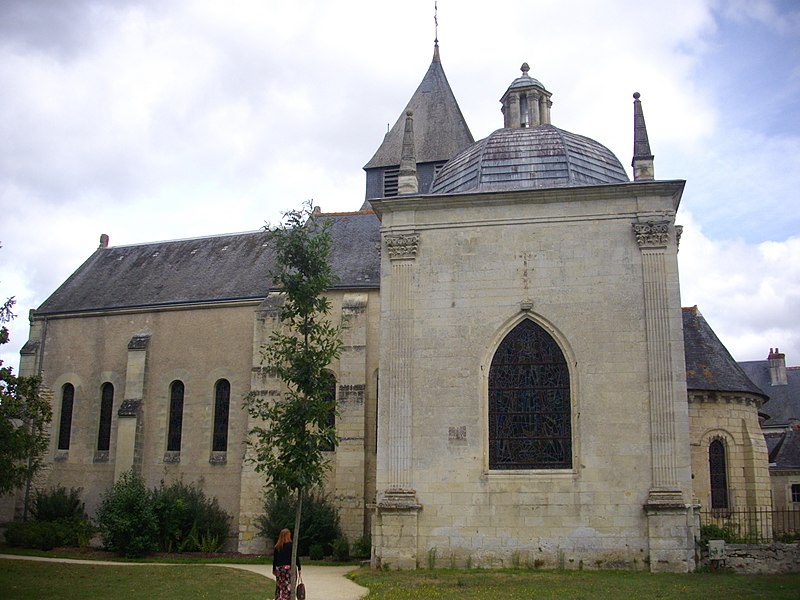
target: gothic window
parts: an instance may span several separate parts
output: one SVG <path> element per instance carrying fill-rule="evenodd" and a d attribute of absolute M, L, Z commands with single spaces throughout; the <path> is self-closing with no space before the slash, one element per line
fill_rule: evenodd
<path fill-rule="evenodd" d="M 325 391 L 324 402 L 329 403 L 325 426 L 335 429 L 336 423 L 336 390 L 337 384 L 335 375 L 325 370 L 324 375 L 326 377 L 325 386 Z M 335 447 L 332 439 L 326 442 L 323 447 L 323 451 L 333 451 Z"/>
<path fill-rule="evenodd" d="M 113 404 L 114 392 L 114 387 L 109 381 L 102 385 L 101 393 L 100 416 L 98 433 L 97 452 L 108 452 L 110 447 L 111 425 Z"/>
<path fill-rule="evenodd" d="M 72 416 L 74 400 L 74 386 L 68 382 L 62 389 L 62 394 L 61 411 L 59 428 L 58 445 L 58 450 L 68 450 L 70 445 Z"/>
<path fill-rule="evenodd" d="M 570 387 L 569 371 L 564 355 L 555 341 L 542 327 L 527 318 L 514 328 L 501 343 L 494 356 L 489 374 L 489 468 L 500 470 L 523 469 L 563 469 L 572 467 Z"/>
<path fill-rule="evenodd" d="M 215 401 L 212 451 L 219 452 L 227 451 L 230 398 L 230 383 L 224 379 L 220 379 L 215 386 Z"/>
<path fill-rule="evenodd" d="M 711 490 L 711 509 L 725 509 L 729 508 L 728 501 L 726 454 L 724 443 L 718 439 L 714 439 L 709 446 L 709 466 Z"/>
<path fill-rule="evenodd" d="M 181 381 L 177 380 L 171 384 L 170 389 L 169 421 L 168 428 L 167 451 L 180 451 L 181 447 L 182 422 L 184 398 L 184 385 Z"/>

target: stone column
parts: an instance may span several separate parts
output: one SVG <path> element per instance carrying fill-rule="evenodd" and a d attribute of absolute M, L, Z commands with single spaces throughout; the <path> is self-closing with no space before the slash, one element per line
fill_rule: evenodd
<path fill-rule="evenodd" d="M 528 93 L 528 108 L 530 120 L 529 127 L 535 127 L 541 124 L 541 120 L 539 106 L 539 99 L 537 95 L 533 93 Z"/>
<path fill-rule="evenodd" d="M 118 411 L 115 465 L 114 479 L 118 479 L 125 471 L 132 470 L 137 473 L 141 474 L 144 427 L 144 408 L 143 403 L 146 369 L 147 350 L 150 339 L 150 335 L 137 335 L 132 337 L 128 345 L 128 351 L 124 399 Z"/>
<path fill-rule="evenodd" d="M 412 405 L 412 358 L 413 324 L 412 293 L 414 263 L 419 243 L 419 235 L 414 233 L 384 235 L 391 273 L 388 293 L 389 313 L 384 323 L 388 328 L 387 392 L 388 400 L 388 416 L 381 449 L 387 454 L 384 465 L 388 472 L 388 483 L 378 500 L 375 532 L 373 564 L 390 566 L 396 568 L 415 568 L 417 564 L 417 518 L 420 508 L 412 482 Z"/>
<path fill-rule="evenodd" d="M 652 486 L 644 508 L 648 517 L 648 531 L 651 571 L 670 571 L 685 572 L 693 568 L 690 510 L 683 496 L 679 475 L 675 402 L 688 402 L 687 398 L 676 397 L 674 374 L 671 310 L 668 287 L 666 250 L 670 240 L 671 221 L 660 221 L 633 225 L 636 239 L 642 254 L 645 320 L 647 344 L 651 446 Z"/>

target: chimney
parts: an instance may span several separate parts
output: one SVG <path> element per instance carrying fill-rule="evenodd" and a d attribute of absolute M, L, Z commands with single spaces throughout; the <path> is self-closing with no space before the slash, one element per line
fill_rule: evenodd
<path fill-rule="evenodd" d="M 772 386 L 783 385 L 788 385 L 785 361 L 785 355 L 778 350 L 777 346 L 774 350 L 771 348 L 768 358 L 769 364 L 770 382 Z"/>
<path fill-rule="evenodd" d="M 101 234 L 98 248 L 100 249 L 104 249 L 108 247 L 109 243 L 109 236 L 106 234 Z"/>

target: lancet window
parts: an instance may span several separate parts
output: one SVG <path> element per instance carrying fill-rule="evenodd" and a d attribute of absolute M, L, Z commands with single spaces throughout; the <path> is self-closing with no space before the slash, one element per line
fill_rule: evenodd
<path fill-rule="evenodd" d="M 63 385 L 62 392 L 61 413 L 60 417 L 58 441 L 58 450 L 68 450 L 70 446 L 71 428 L 74 399 L 74 386 L 70 383 Z"/>
<path fill-rule="evenodd" d="M 225 379 L 220 379 L 215 386 L 215 401 L 212 451 L 218 452 L 227 451 L 230 398 L 230 385 L 229 381 Z"/>
<path fill-rule="evenodd" d="M 181 450 L 182 422 L 184 398 L 184 385 L 181 381 L 177 380 L 170 385 L 170 399 L 168 428 L 167 451 L 176 452 Z"/>
<path fill-rule="evenodd" d="M 527 469 L 563 469 L 572 467 L 570 380 L 568 366 L 563 353 L 555 341 L 542 327 L 527 318 L 516 326 L 500 344 L 493 358 L 489 375 L 489 468 L 500 470 Z"/>
<path fill-rule="evenodd" d="M 709 465 L 711 492 L 711 509 L 725 509 L 729 508 L 728 498 L 726 452 L 724 443 L 718 439 L 714 439 L 709 446 Z"/>
<path fill-rule="evenodd" d="M 105 382 L 101 389 L 100 418 L 99 422 L 97 448 L 97 452 L 108 452 L 110 447 L 111 424 L 113 408 L 114 388 L 110 382 Z"/>

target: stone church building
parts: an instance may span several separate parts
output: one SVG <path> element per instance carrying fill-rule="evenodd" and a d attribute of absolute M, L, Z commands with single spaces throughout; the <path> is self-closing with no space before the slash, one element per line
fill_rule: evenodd
<path fill-rule="evenodd" d="M 343 352 L 329 368 L 335 380 L 339 445 L 331 454 L 327 491 L 339 508 L 343 527 L 351 540 L 371 532 L 373 564 L 397 568 L 424 566 L 432 556 L 443 565 L 501 566 L 519 562 L 546 566 L 623 567 L 680 572 L 694 569 L 698 509 L 771 506 L 766 448 L 757 413 L 766 398 L 730 356 L 696 308 L 681 309 L 677 255 L 681 230 L 675 221 L 685 181 L 656 179 L 640 98 L 634 94 L 632 181 L 616 156 L 600 143 L 551 124 L 552 92 L 530 75 L 527 63 L 502 96 L 497 131 L 475 143 L 444 73 L 437 47 L 423 80 L 366 167 L 366 199 L 358 212 L 316 215 L 330 220 L 337 283 L 329 292 L 335 321 L 343 325 Z M 31 315 L 30 339 L 21 352 L 21 374 L 41 374 L 53 397 L 54 414 L 48 468 L 37 485 L 81 486 L 90 512 L 118 475 L 132 468 L 152 487 L 163 481 L 195 482 L 234 516 L 229 547 L 244 552 L 264 552 L 255 523 L 262 510 L 263 480 L 246 461 L 243 441 L 251 425 L 240 401 L 249 392 L 278 397 L 281 385 L 264 372 L 259 351 L 276 324 L 280 293 L 270 288 L 271 251 L 260 232 L 114 247 L 103 235 L 98 250 Z"/>

